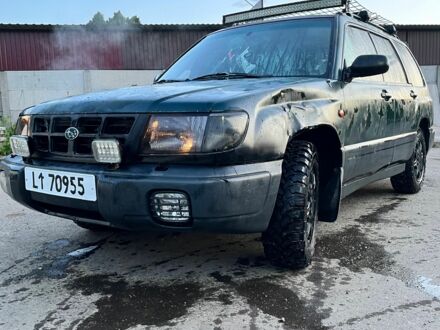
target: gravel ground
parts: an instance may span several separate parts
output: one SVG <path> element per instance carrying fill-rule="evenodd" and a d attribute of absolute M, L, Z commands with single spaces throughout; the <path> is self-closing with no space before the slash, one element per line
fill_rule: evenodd
<path fill-rule="evenodd" d="M 295 272 L 274 268 L 266 261 L 257 235 L 242 236 L 198 234 L 163 235 L 143 233 L 106 233 L 94 234 L 79 228 L 71 222 L 33 212 L 13 202 L 4 193 L 0 193 L 0 329 L 230 329 L 440 329 L 440 149 L 434 149 L 429 158 L 429 167 L 423 192 L 413 197 L 394 194 L 388 181 L 375 183 L 344 200 L 339 221 L 334 224 L 320 224 L 316 260 L 308 270 Z"/>

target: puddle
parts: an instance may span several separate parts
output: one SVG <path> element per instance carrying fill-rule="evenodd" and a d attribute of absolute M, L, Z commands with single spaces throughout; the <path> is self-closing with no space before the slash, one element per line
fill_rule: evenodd
<path fill-rule="evenodd" d="M 43 250 L 56 251 L 62 249 L 71 245 L 71 242 L 67 239 L 58 239 L 58 240 L 44 244 Z"/>
<path fill-rule="evenodd" d="M 366 235 L 360 230 L 359 225 L 345 229 L 344 231 L 319 237 L 316 248 L 316 258 L 337 259 L 341 267 L 345 267 L 354 272 L 360 272 L 364 267 L 378 273 L 383 273 L 390 269 L 394 262 L 390 254 L 385 251 L 384 247 L 376 243 L 370 241 Z"/>
<path fill-rule="evenodd" d="M 15 283 L 18 283 L 24 280 L 32 280 L 38 282 L 43 278 L 56 279 L 60 279 L 66 277 L 69 266 L 73 263 L 77 261 L 88 257 L 96 251 L 101 246 L 106 242 L 106 238 L 100 241 L 81 246 L 78 250 L 71 251 L 73 243 L 66 239 L 60 239 L 55 241 L 44 244 L 43 248 L 34 252 L 27 258 L 18 262 L 22 264 L 25 260 L 30 266 L 35 267 L 26 273 L 13 276 L 6 279 L 0 284 L 0 287 L 5 287 Z M 5 271 L 13 269 L 13 267 L 11 267 Z"/>
<path fill-rule="evenodd" d="M 139 325 L 146 326 L 157 326 L 166 325 L 171 321 L 187 314 L 187 310 L 203 297 L 204 293 L 198 283 L 189 283 L 175 284 L 168 286 L 162 286 L 136 283 L 132 285 L 123 280 L 112 281 L 108 275 L 94 275 L 75 278 L 68 288 L 74 292 L 81 291 L 84 295 L 99 294 L 104 295 L 95 303 L 98 310 L 97 312 L 79 323 L 77 330 L 83 330 L 90 329 L 97 330 L 101 329 L 106 330 L 121 329 L 125 329 Z"/>
<path fill-rule="evenodd" d="M 385 221 L 383 217 L 385 215 L 395 210 L 402 202 L 408 200 L 404 198 L 400 198 L 396 197 L 388 200 L 392 203 L 382 206 L 368 214 L 364 215 L 363 215 L 356 220 L 357 222 L 362 223 L 371 223 L 375 224 L 380 223 Z"/>
<path fill-rule="evenodd" d="M 220 274 L 221 273 L 217 271 L 212 273 L 209 275 L 217 281 L 221 283 L 227 284 L 232 282 L 232 277 L 228 275 L 224 275 Z"/>
<path fill-rule="evenodd" d="M 215 298 L 225 305 L 231 304 L 234 297 L 241 296 L 246 300 L 250 308 L 247 314 L 254 320 L 258 315 L 259 311 L 277 318 L 282 327 L 298 329 L 328 329 L 322 325 L 322 321 L 330 316 L 331 309 L 322 309 L 324 300 L 327 296 L 325 291 L 334 285 L 334 273 L 326 277 L 322 265 L 317 262 L 313 267 L 309 269 L 310 273 L 308 280 L 314 284 L 316 288 L 309 292 L 310 296 L 306 299 L 302 299 L 292 290 L 280 284 L 274 283 L 281 279 L 284 275 L 271 275 L 263 278 L 251 279 L 240 281 L 228 275 L 218 272 L 214 272 L 208 275 L 227 290 Z M 254 267 L 252 260 L 247 259 L 246 261 L 239 264 L 245 264 L 250 268 Z M 262 258 L 256 258 L 260 263 Z M 251 320 L 251 329 L 254 325 Z"/>
<path fill-rule="evenodd" d="M 394 263 L 391 255 L 387 252 L 383 246 L 373 242 L 361 230 L 361 226 L 357 225 L 336 233 L 322 236 L 317 238 L 316 254 L 316 258 L 320 258 L 335 259 L 339 260 L 341 266 L 345 267 L 354 272 L 359 272 L 364 268 L 370 269 L 374 272 L 381 274 L 388 272 Z M 361 224 L 369 223 L 370 224 L 377 224 L 384 221 L 384 216 L 397 208 L 402 202 L 406 200 L 405 198 L 396 197 L 388 199 L 391 203 L 384 205 L 369 213 L 361 216 L 355 221 Z"/>
<path fill-rule="evenodd" d="M 351 326 L 356 324 L 364 320 L 368 320 L 378 318 L 379 320 L 382 318 L 387 318 L 386 315 L 394 313 L 401 311 L 405 312 L 408 311 L 425 306 L 430 306 L 433 301 L 431 300 L 421 300 L 423 301 L 414 302 L 401 305 L 394 307 L 390 307 L 380 311 L 367 314 L 362 317 L 352 318 L 348 319 L 345 323 L 345 325 L 349 325 Z M 337 326 L 341 327 L 343 325 L 342 323 Z"/>
<path fill-rule="evenodd" d="M 309 306 L 306 302 L 302 300 L 291 290 L 273 283 L 259 279 L 246 281 L 237 285 L 236 289 L 239 294 L 246 298 L 251 308 L 257 308 L 265 313 L 276 317 L 289 328 L 300 329 L 311 329 L 309 330 L 328 329 L 322 325 L 322 321 L 330 316 L 327 312 L 318 312 L 316 306 Z"/>

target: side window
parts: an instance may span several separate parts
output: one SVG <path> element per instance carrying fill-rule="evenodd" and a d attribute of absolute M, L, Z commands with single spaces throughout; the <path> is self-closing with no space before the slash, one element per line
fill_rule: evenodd
<path fill-rule="evenodd" d="M 384 38 L 380 37 L 376 35 L 372 35 L 372 38 L 376 46 L 378 54 L 387 56 L 389 61 L 390 67 L 389 71 L 384 74 L 385 81 L 389 83 L 402 83 L 407 84 L 406 75 L 399 58 L 395 50 L 390 41 Z"/>
<path fill-rule="evenodd" d="M 424 80 L 420 71 L 419 67 L 415 61 L 414 57 L 410 52 L 407 47 L 399 42 L 394 42 L 396 47 L 402 60 L 410 82 L 413 86 L 422 87 L 425 85 Z"/>
<path fill-rule="evenodd" d="M 347 27 L 346 32 L 344 50 L 344 58 L 346 67 L 350 67 L 352 65 L 356 58 L 362 55 L 376 55 L 377 53 L 374 45 L 367 31 L 352 27 Z M 370 77 L 356 78 L 355 80 L 371 81 L 382 82 L 383 80 L 382 74 L 377 76 Z"/>

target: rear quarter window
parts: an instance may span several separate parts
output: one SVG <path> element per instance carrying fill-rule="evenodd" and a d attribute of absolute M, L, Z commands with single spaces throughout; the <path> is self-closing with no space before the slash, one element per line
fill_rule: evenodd
<path fill-rule="evenodd" d="M 399 42 L 393 42 L 401 58 L 408 76 L 409 82 L 414 86 L 421 87 L 425 86 L 425 83 L 419 67 L 410 51 L 406 46 Z"/>

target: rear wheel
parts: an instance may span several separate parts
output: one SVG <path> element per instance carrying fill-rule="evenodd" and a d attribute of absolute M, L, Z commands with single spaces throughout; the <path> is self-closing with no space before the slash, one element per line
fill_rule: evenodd
<path fill-rule="evenodd" d="M 319 174 L 318 155 L 313 144 L 305 141 L 293 141 L 288 147 L 283 164 L 283 172 L 276 204 L 269 227 L 263 234 L 262 239 L 266 256 L 273 265 L 294 269 L 301 269 L 310 265 L 314 252 L 316 240 L 315 236 L 318 213 L 319 197 Z"/>
<path fill-rule="evenodd" d="M 405 172 L 391 178 L 391 182 L 393 187 L 396 192 L 406 194 L 413 194 L 418 193 L 421 189 L 423 185 L 424 180 L 426 171 L 426 159 L 427 157 L 426 144 L 423 132 L 420 129 L 417 134 L 416 142 L 415 147 L 413 154 L 411 158 L 406 164 Z"/>

